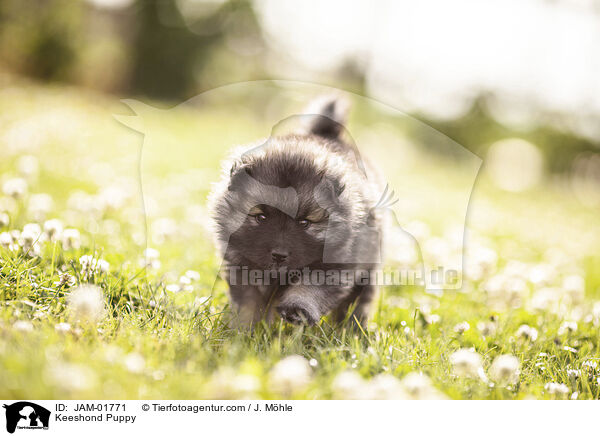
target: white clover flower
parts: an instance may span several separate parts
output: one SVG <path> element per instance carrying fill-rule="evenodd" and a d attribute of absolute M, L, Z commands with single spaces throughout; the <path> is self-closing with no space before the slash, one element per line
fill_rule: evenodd
<path fill-rule="evenodd" d="M 110 267 L 110 264 L 106 261 L 102 259 L 98 259 L 97 262 L 97 266 L 98 270 L 102 273 L 107 273 Z"/>
<path fill-rule="evenodd" d="M 270 372 L 269 377 L 269 385 L 272 390 L 283 395 L 289 395 L 306 387 L 311 380 L 312 370 L 308 362 L 304 357 L 297 355 L 293 355 L 284 358 L 275 365 Z"/>
<path fill-rule="evenodd" d="M 563 279 L 562 288 L 566 294 L 570 297 L 572 301 L 576 303 L 582 301 L 584 297 L 585 293 L 585 279 L 579 275 L 576 274 L 567 276 Z"/>
<path fill-rule="evenodd" d="M 71 330 L 71 326 L 69 323 L 63 322 L 55 325 L 55 331 L 59 333 L 64 334 L 69 333 Z"/>
<path fill-rule="evenodd" d="M 120 186 L 115 184 L 104 188 L 100 191 L 96 197 L 98 202 L 103 210 L 117 210 L 124 206 L 127 200 L 130 196 L 127 190 L 124 189 Z"/>
<path fill-rule="evenodd" d="M 496 324 L 497 323 L 491 322 L 479 322 L 477 326 L 479 330 L 483 336 L 491 336 L 495 334 L 497 329 Z"/>
<path fill-rule="evenodd" d="M 555 275 L 555 268 L 549 264 L 542 263 L 534 265 L 529 272 L 528 278 L 531 283 L 538 287 L 551 283 Z"/>
<path fill-rule="evenodd" d="M 549 382 L 544 387 L 545 391 L 551 395 L 561 396 L 565 396 L 569 393 L 569 389 L 566 385 L 561 383 Z"/>
<path fill-rule="evenodd" d="M 87 214 L 93 214 L 99 212 L 97 202 L 94 196 L 82 191 L 75 191 L 68 197 L 67 203 L 68 209 L 76 211 Z"/>
<path fill-rule="evenodd" d="M 187 270 L 184 275 L 193 281 L 199 281 L 201 277 L 199 272 L 198 272 L 194 270 Z"/>
<path fill-rule="evenodd" d="M 160 218 L 153 223 L 151 227 L 151 231 L 152 239 L 155 243 L 160 244 L 173 237 L 177 232 L 178 228 L 177 224 L 173 219 L 169 218 Z"/>
<path fill-rule="evenodd" d="M 37 236 L 39 236 L 42 234 L 42 230 L 41 226 L 37 223 L 29 223 L 24 225 L 22 232 L 29 232 L 33 233 Z"/>
<path fill-rule="evenodd" d="M 3 185 L 3 190 L 4 194 L 10 197 L 17 199 L 23 197 L 26 193 L 28 189 L 27 183 L 24 179 L 20 178 L 14 178 L 5 181 Z"/>
<path fill-rule="evenodd" d="M 62 237 L 63 226 L 62 222 L 58 219 L 52 219 L 44 222 L 44 231 L 46 235 L 49 240 L 54 241 L 58 240 Z"/>
<path fill-rule="evenodd" d="M 406 375 L 401 381 L 404 391 L 409 395 L 411 399 L 422 400 L 427 400 L 446 399 L 445 395 L 439 392 L 433 385 L 430 379 L 425 375 L 417 372 L 413 372 Z"/>
<path fill-rule="evenodd" d="M 590 372 L 594 372 L 596 369 L 598 365 L 599 364 L 595 361 L 591 360 L 585 360 L 587 361 L 583 361 L 581 365 L 582 367 L 583 368 Z"/>
<path fill-rule="evenodd" d="M 79 260 L 81 267 L 81 272 L 84 279 L 88 279 L 92 278 L 95 274 L 102 273 L 106 273 L 109 268 L 109 263 L 102 259 L 98 259 L 91 255 L 83 255 Z"/>
<path fill-rule="evenodd" d="M 22 320 L 17 320 L 13 325 L 13 329 L 16 331 L 26 333 L 32 332 L 34 328 L 32 323 L 28 321 Z"/>
<path fill-rule="evenodd" d="M 368 383 L 355 371 L 347 370 L 337 375 L 332 382 L 332 389 L 335 398 L 342 399 L 367 399 L 369 396 L 369 390 Z"/>
<path fill-rule="evenodd" d="M 140 354 L 136 352 L 133 352 L 124 357 L 124 364 L 126 368 L 129 372 L 138 374 L 144 371 L 146 365 L 144 357 Z"/>
<path fill-rule="evenodd" d="M 436 314 L 424 314 L 424 318 L 427 324 L 436 324 L 440 322 L 442 320 L 441 319 L 440 315 Z"/>
<path fill-rule="evenodd" d="M 94 323 L 99 321 L 105 316 L 105 304 L 103 290 L 97 286 L 91 285 L 83 285 L 73 289 L 67 299 L 69 308 L 71 311 L 72 315 L 76 320 L 87 321 Z"/>
<path fill-rule="evenodd" d="M 482 358 L 478 353 L 471 349 L 464 348 L 454 352 L 450 357 L 450 361 L 453 367 L 453 373 L 458 376 L 477 377 L 481 377 L 482 365 Z"/>
<path fill-rule="evenodd" d="M 518 329 L 515 336 L 526 339 L 533 342 L 537 339 L 538 335 L 538 330 L 526 324 L 522 324 Z"/>
<path fill-rule="evenodd" d="M 498 258 L 497 254 L 493 249 L 479 245 L 471 246 L 465 255 L 465 267 L 464 269 L 468 277 L 472 280 L 480 280 L 485 277 L 485 275 L 493 271 L 496 267 Z"/>
<path fill-rule="evenodd" d="M 505 271 L 494 275 L 483 283 L 483 288 L 490 299 L 490 303 L 499 308 L 514 307 L 512 308 L 520 307 L 523 299 L 528 291 L 527 283 L 524 279 L 509 271 L 508 265 Z"/>
<path fill-rule="evenodd" d="M 160 268 L 161 264 L 159 259 L 160 255 L 159 251 L 153 248 L 145 248 L 143 255 L 144 257 L 142 261 L 142 265 L 147 268 L 152 269 L 156 269 Z"/>
<path fill-rule="evenodd" d="M 470 329 L 470 325 L 468 322 L 464 321 L 454 326 L 454 331 L 457 333 L 461 334 L 469 330 Z"/>
<path fill-rule="evenodd" d="M 60 389 L 76 392 L 89 390 L 94 388 L 97 384 L 97 377 L 94 371 L 88 367 L 83 365 L 64 362 L 58 362 L 50 365 L 46 372 L 47 378 Z"/>
<path fill-rule="evenodd" d="M 517 382 L 520 374 L 520 362 L 514 355 L 500 355 L 495 358 L 489 370 L 490 378 L 496 382 L 502 384 L 504 383 L 509 384 L 513 384 Z"/>
<path fill-rule="evenodd" d="M 54 205 L 54 201 L 50 195 L 43 193 L 39 194 L 35 194 L 30 196 L 28 204 L 28 210 L 36 220 L 41 220 L 44 216 L 51 211 Z"/>
<path fill-rule="evenodd" d="M 93 256 L 91 255 L 84 255 L 79 258 L 79 262 L 82 267 L 85 268 L 86 268 L 93 263 L 94 263 L 95 266 L 95 260 Z"/>
<path fill-rule="evenodd" d="M 32 247 L 36 244 L 45 240 L 45 236 L 44 238 L 41 227 L 36 223 L 29 223 L 24 226 L 22 231 L 19 236 L 19 243 L 24 249 L 28 249 Z"/>
<path fill-rule="evenodd" d="M 34 223 L 30 223 L 25 225 L 22 232 L 18 233 L 18 244 L 22 247 L 23 251 L 27 252 L 29 256 L 33 257 L 41 255 L 41 243 L 45 241 L 45 236 L 43 234 L 39 225 Z M 13 239 L 16 234 L 13 235 Z"/>
<path fill-rule="evenodd" d="M 144 257 L 148 258 L 150 260 L 156 260 L 159 258 L 160 254 L 161 253 L 157 250 L 149 247 L 144 250 Z"/>
<path fill-rule="evenodd" d="M 10 218 L 8 214 L 3 212 L 0 212 L 0 228 L 5 227 L 7 227 L 10 223 Z"/>
<path fill-rule="evenodd" d="M 194 288 L 192 284 L 192 281 L 188 276 L 184 275 L 179 278 L 179 282 L 180 290 L 190 292 L 194 290 Z"/>
<path fill-rule="evenodd" d="M 64 273 L 59 273 L 59 280 L 56 282 L 54 282 L 54 285 L 58 287 L 69 287 L 73 286 L 76 282 L 76 278 L 70 274 L 66 272 Z"/>
<path fill-rule="evenodd" d="M 176 293 L 182 291 L 182 287 L 178 284 L 170 284 L 165 287 L 166 291 Z"/>
<path fill-rule="evenodd" d="M 199 307 L 206 304 L 210 301 L 210 297 L 206 296 L 201 296 L 203 297 L 197 297 L 194 299 L 193 306 L 195 307 Z M 213 309 L 213 307 L 210 308 Z"/>
<path fill-rule="evenodd" d="M 578 326 L 576 322 L 572 321 L 564 321 L 561 325 L 558 330 L 558 335 L 563 335 L 567 333 L 573 333 L 577 331 Z"/>
<path fill-rule="evenodd" d="M 249 374 L 237 374 L 232 380 L 234 386 L 237 392 L 237 398 L 251 398 L 253 393 L 260 389 L 260 380 L 256 376 Z"/>
<path fill-rule="evenodd" d="M 12 250 L 16 250 L 17 246 L 12 236 L 9 232 L 4 232 L 0 233 L 0 245 L 6 249 Z"/>
<path fill-rule="evenodd" d="M 407 399 L 407 396 L 400 381 L 395 377 L 389 374 L 378 374 L 368 382 L 368 386 L 370 399 L 392 400 Z"/>
<path fill-rule="evenodd" d="M 573 369 L 567 369 L 567 375 L 569 378 L 569 379 L 574 381 L 580 378 L 582 373 L 582 371 L 581 370 Z"/>
<path fill-rule="evenodd" d="M 62 233 L 62 245 L 64 250 L 79 249 L 81 244 L 80 232 L 76 229 L 70 228 L 66 228 Z"/>
<path fill-rule="evenodd" d="M 409 394 L 414 397 L 420 397 L 422 392 L 429 389 L 431 387 L 431 383 L 430 379 L 426 376 L 420 373 L 416 372 L 412 372 L 405 376 L 402 380 L 404 387 Z"/>
<path fill-rule="evenodd" d="M 527 275 L 529 267 L 526 263 L 520 261 L 514 260 L 510 260 L 506 265 L 504 269 L 505 274 L 509 276 L 523 278 L 523 279 L 527 278 Z"/>
<path fill-rule="evenodd" d="M 105 361 L 111 364 L 115 364 L 122 361 L 124 354 L 123 350 L 119 347 L 115 345 L 108 345 L 105 349 L 103 353 L 103 357 Z"/>
<path fill-rule="evenodd" d="M 260 389 L 260 381 L 256 376 L 248 374 L 239 374 L 233 369 L 229 367 L 222 367 L 213 374 L 208 384 L 208 388 L 211 398 L 220 399 L 247 399 L 256 397 L 255 392 Z"/>
<path fill-rule="evenodd" d="M 555 312 L 557 311 L 560 301 L 561 297 L 560 292 L 557 288 L 548 287 L 544 287 L 536 291 L 533 295 L 529 303 L 530 308 L 534 310 L 542 312 L 544 311 L 551 310 Z"/>

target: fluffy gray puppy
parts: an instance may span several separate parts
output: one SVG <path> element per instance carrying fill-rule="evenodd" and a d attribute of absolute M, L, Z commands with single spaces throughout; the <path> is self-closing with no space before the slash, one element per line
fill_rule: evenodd
<path fill-rule="evenodd" d="M 384 190 L 373 168 L 361 158 L 343 127 L 347 110 L 343 101 L 329 98 L 321 100 L 301 118 L 307 128 L 300 134 L 273 135 L 260 143 L 237 149 L 225 164 L 223 178 L 214 188 L 209 201 L 218 246 L 224 258 L 221 275 L 229 284 L 231 302 L 241 324 L 251 325 L 263 319 L 271 321 L 280 317 L 289 323 L 313 325 L 331 311 L 336 321 L 351 319 L 361 322 L 367 318 L 376 289 L 369 276 L 381 260 L 382 218 L 381 195 Z"/>

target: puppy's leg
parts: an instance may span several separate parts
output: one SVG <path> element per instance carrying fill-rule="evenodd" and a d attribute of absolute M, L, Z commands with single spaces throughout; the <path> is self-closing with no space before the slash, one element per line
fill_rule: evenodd
<path fill-rule="evenodd" d="M 347 297 L 343 299 L 333 312 L 333 319 L 336 323 L 340 323 L 344 321 L 348 315 L 348 311 L 351 305 L 355 303 L 361 291 L 361 287 L 355 286 L 352 291 Z"/>
<path fill-rule="evenodd" d="M 234 285 L 230 287 L 230 295 L 235 315 L 233 322 L 235 327 L 251 327 L 263 318 L 266 307 L 263 296 L 257 288 L 252 286 Z"/>
<path fill-rule="evenodd" d="M 335 322 L 339 323 L 343 322 L 347 317 L 350 322 L 358 322 L 359 324 L 364 326 L 369 317 L 373 300 L 376 297 L 377 289 L 374 285 L 356 285 L 353 289 L 349 296 L 343 300 L 335 310 L 333 314 L 333 318 Z M 353 304 L 357 304 L 351 314 L 348 315 L 348 310 Z"/>
<path fill-rule="evenodd" d="M 364 325 L 370 315 L 372 303 L 375 298 L 377 294 L 377 286 L 370 284 L 361 286 L 360 292 L 357 299 L 357 303 L 355 308 L 352 314 L 350 319 L 363 325 Z"/>
<path fill-rule="evenodd" d="M 340 288 L 321 286 L 294 285 L 287 288 L 283 291 L 276 309 L 283 319 L 293 324 L 300 324 L 304 323 L 312 325 L 318 322 L 320 318 L 339 305 L 342 300 L 350 293 L 350 288 Z"/>

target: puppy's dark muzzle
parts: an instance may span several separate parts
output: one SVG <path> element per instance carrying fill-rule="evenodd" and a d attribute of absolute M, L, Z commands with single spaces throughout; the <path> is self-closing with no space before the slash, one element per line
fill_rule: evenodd
<path fill-rule="evenodd" d="M 279 314 L 283 320 L 289 323 L 296 325 L 300 325 L 304 324 L 309 325 L 314 325 L 319 319 L 313 314 L 308 309 L 296 304 L 280 304 L 276 309 Z"/>

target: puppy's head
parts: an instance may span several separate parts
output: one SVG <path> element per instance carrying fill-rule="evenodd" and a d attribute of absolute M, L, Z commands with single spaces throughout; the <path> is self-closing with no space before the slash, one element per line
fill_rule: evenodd
<path fill-rule="evenodd" d="M 340 168 L 327 159 L 327 151 L 298 137 L 286 137 L 277 139 L 254 153 L 241 155 L 231 166 L 227 189 L 218 204 L 216 220 L 219 232 L 228 239 L 226 250 L 231 257 L 261 269 L 299 268 L 322 261 L 327 232 L 331 232 L 334 223 L 347 214 L 340 198 L 345 188 Z"/>

